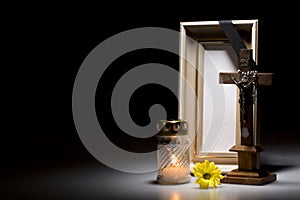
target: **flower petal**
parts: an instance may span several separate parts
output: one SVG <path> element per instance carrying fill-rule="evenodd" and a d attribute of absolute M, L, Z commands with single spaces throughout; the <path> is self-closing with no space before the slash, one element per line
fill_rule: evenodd
<path fill-rule="evenodd" d="M 202 165 L 202 168 L 204 172 L 205 173 L 209 172 L 209 161 L 207 160 L 206 159 Z"/>
<path fill-rule="evenodd" d="M 200 182 L 200 188 L 203 189 L 208 189 L 210 184 L 210 182 L 204 179 L 201 179 Z"/>

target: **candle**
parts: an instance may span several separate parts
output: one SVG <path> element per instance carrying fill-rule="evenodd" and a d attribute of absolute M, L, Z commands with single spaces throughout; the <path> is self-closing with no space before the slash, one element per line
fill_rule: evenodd
<path fill-rule="evenodd" d="M 169 178 L 180 179 L 186 176 L 188 171 L 187 170 L 186 168 L 178 166 L 170 166 L 163 169 L 163 175 L 165 178 Z"/>
<path fill-rule="evenodd" d="M 177 166 L 166 166 L 162 171 L 162 176 L 160 182 L 163 184 L 174 184 L 183 183 L 190 179 L 190 175 L 189 168 L 185 167 Z"/>
<path fill-rule="evenodd" d="M 176 156 L 175 155 L 171 155 L 171 166 L 168 166 L 163 169 L 163 176 L 167 178 L 177 178 L 179 179 L 186 176 L 187 171 L 185 167 L 180 167 Z"/>
<path fill-rule="evenodd" d="M 170 159 L 171 161 L 170 166 L 166 166 L 166 167 L 162 169 L 162 178 L 161 182 L 164 184 L 176 184 L 186 182 L 189 178 L 190 176 L 190 172 L 188 167 L 186 167 L 180 166 L 180 162 L 179 164 L 177 157 L 175 155 L 171 155 Z"/>

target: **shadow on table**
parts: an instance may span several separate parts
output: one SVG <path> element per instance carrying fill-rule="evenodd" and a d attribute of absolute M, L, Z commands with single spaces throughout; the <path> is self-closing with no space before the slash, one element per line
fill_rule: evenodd
<path fill-rule="evenodd" d="M 275 165 L 263 164 L 262 166 L 261 164 L 261 169 L 268 170 L 266 171 L 273 172 L 277 172 L 288 169 L 294 168 L 296 166 L 290 165 Z"/>

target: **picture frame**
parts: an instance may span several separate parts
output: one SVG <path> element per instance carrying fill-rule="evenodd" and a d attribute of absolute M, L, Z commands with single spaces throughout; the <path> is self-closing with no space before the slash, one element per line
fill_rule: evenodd
<path fill-rule="evenodd" d="M 180 63 L 179 70 L 180 74 L 179 83 L 179 108 L 178 117 L 187 121 L 189 125 L 188 133 L 191 140 L 190 154 L 192 163 L 201 162 L 207 159 L 218 164 L 237 164 L 238 160 L 237 153 L 229 151 L 230 147 L 240 143 L 239 115 L 238 90 L 234 85 L 230 85 L 219 84 L 219 72 L 237 71 L 238 63 L 238 58 L 225 35 L 218 21 L 193 21 L 191 22 L 180 22 Z M 236 28 L 244 42 L 246 47 L 253 50 L 253 58 L 257 64 L 258 50 L 258 19 L 251 20 L 232 20 L 233 24 Z M 259 139 L 257 128 L 253 129 L 255 142 Z M 257 127 L 257 120 L 255 117 L 254 122 Z"/>

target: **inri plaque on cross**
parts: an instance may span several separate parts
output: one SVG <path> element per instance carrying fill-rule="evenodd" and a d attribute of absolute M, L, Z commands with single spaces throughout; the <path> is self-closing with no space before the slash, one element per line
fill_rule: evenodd
<path fill-rule="evenodd" d="M 238 152 L 238 169 L 228 172 L 221 181 L 223 183 L 249 184 L 252 185 L 262 185 L 276 180 L 276 175 L 261 169 L 259 161 L 259 153 L 265 149 L 260 144 L 256 144 L 254 139 L 256 127 L 256 123 L 254 119 L 256 118 L 255 106 L 257 102 L 257 88 L 260 86 L 272 84 L 272 73 L 260 73 L 256 71 L 255 63 L 252 57 L 252 50 L 242 48 L 239 55 L 240 61 L 238 72 L 222 73 L 219 74 L 219 82 L 222 84 L 234 84 L 238 87 L 239 91 L 240 117 L 241 144 L 234 145 L 229 151 L 233 151 Z"/>

